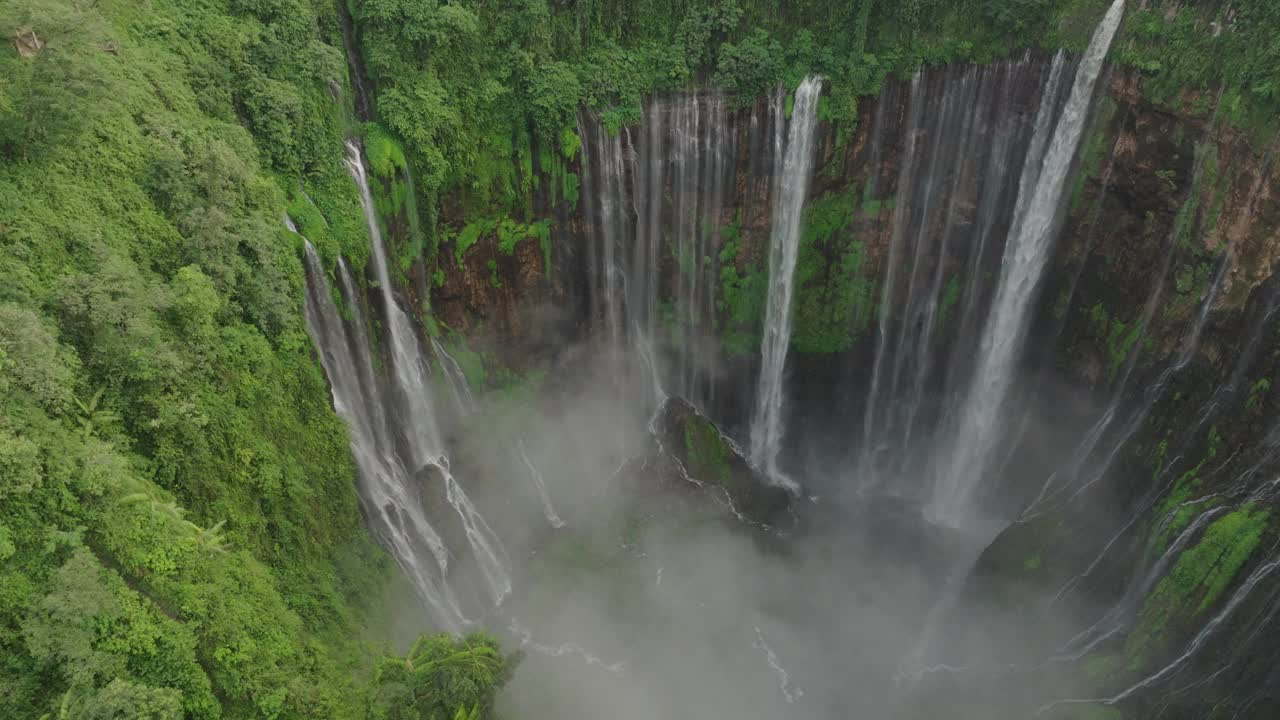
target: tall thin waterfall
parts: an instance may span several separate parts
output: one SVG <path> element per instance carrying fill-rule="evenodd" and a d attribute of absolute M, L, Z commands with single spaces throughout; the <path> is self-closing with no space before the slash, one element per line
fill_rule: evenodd
<path fill-rule="evenodd" d="M 402 407 L 399 418 L 403 428 L 405 445 L 414 470 L 423 467 L 442 453 L 438 429 L 431 406 L 432 398 L 426 381 L 426 365 L 420 353 L 416 336 L 408 316 L 395 301 L 389 274 L 385 246 L 359 143 L 348 139 L 346 164 L 359 189 L 361 203 L 371 240 L 371 258 L 386 319 L 393 384 Z"/>
<path fill-rule="evenodd" d="M 553 528 L 560 529 L 565 527 L 566 523 L 561 519 L 554 506 L 548 489 L 541 473 L 529 457 L 524 445 L 523 439 L 520 439 L 517 444 L 519 455 L 521 460 L 528 472 L 530 480 L 541 502 L 546 520 Z"/>
<path fill-rule="evenodd" d="M 437 338 L 431 338 L 430 343 L 440 369 L 453 397 L 456 408 L 461 415 L 468 415 L 476 411 L 476 402 L 465 374 L 457 360 L 451 356 Z"/>
<path fill-rule="evenodd" d="M 799 252 L 802 213 L 814 165 L 814 137 L 822 79 L 811 75 L 805 79 L 796 91 L 784 150 L 782 122 L 775 123 L 774 145 L 775 157 L 783 157 L 773 193 L 771 234 L 769 260 L 769 283 L 761 353 L 761 367 L 751 428 L 751 453 L 753 462 L 777 482 L 795 488 L 794 483 L 778 473 L 777 460 L 783 436 L 783 383 L 786 358 L 791 336 L 794 274 Z M 781 113 L 781 95 L 774 98 L 775 111 Z"/>
<path fill-rule="evenodd" d="M 499 538 L 475 507 L 453 474 L 438 430 L 426 362 L 412 322 L 394 299 L 387 264 L 387 256 L 359 144 L 348 140 L 346 164 L 358 188 L 371 240 L 372 268 L 385 314 L 387 377 L 380 379 L 356 284 L 343 260 L 337 270 L 343 302 L 353 309 L 351 322 L 344 324 L 333 304 L 327 278 L 314 249 L 307 245 L 307 321 L 333 389 L 335 407 L 350 425 L 352 452 L 357 464 L 361 500 L 375 532 L 406 572 L 441 627 L 457 631 L 469 623 L 448 580 L 457 549 L 450 549 L 429 520 L 425 492 L 433 483 L 440 483 L 445 502 L 456 514 L 471 557 L 484 580 L 493 604 L 499 604 L 511 593 L 509 562 Z M 446 375 L 458 368 L 445 365 Z M 459 396 L 460 405 L 471 398 Z"/>
<path fill-rule="evenodd" d="M 941 458 L 936 485 L 930 508 L 934 515 L 956 516 L 967 512 L 973 493 L 988 468 L 990 457 L 1002 434 L 997 425 L 1014 376 L 1037 287 L 1050 250 L 1065 184 L 1086 122 L 1094 88 L 1124 11 L 1124 0 L 1115 0 L 1096 30 L 1077 71 L 1070 96 L 1061 113 L 1042 162 L 1035 166 L 1028 160 L 1013 227 L 1006 245 L 1000 279 L 983 333 L 977 367 L 960 414 L 950 456 Z"/>
<path fill-rule="evenodd" d="M 450 566 L 450 553 L 426 515 L 420 494 L 391 439 L 381 389 L 373 376 L 369 340 L 346 264 L 340 264 L 342 300 L 354 309 L 352 323 L 345 323 L 337 312 L 322 263 L 313 247 L 306 242 L 307 294 L 305 298 L 305 318 L 331 385 L 335 409 L 349 426 L 351 450 L 357 467 L 360 499 L 372 532 L 388 548 L 442 628 L 456 631 L 467 624 L 457 599 L 445 579 Z"/>

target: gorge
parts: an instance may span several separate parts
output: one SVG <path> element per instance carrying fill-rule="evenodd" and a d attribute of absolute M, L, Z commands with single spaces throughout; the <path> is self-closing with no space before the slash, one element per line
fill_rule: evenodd
<path fill-rule="evenodd" d="M 516 2 L 253 0 L 156 6 L 38 0 L 0 12 L 14 39 L 0 88 L 0 621 L 0 716 L 20 718 L 808 718 L 1268 719 L 1279 711 L 1280 439 L 1271 387 L 1280 369 L 1280 183 L 1273 173 L 1280 132 L 1280 12 L 1265 1 L 1051 0 Z"/>

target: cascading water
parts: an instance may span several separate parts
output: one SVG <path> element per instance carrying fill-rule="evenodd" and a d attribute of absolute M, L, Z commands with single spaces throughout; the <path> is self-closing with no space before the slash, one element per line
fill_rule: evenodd
<path fill-rule="evenodd" d="M 447 351 L 437 338 L 431 338 L 430 343 L 438 364 L 441 369 L 459 413 L 463 415 L 468 415 L 476 411 L 476 402 L 465 374 L 457 360 L 451 355 Z"/>
<path fill-rule="evenodd" d="M 521 460 L 528 472 L 531 481 L 542 505 L 547 522 L 555 529 L 565 528 L 566 524 L 557 513 L 542 475 L 529 457 L 522 439 L 517 444 Z"/>
<path fill-rule="evenodd" d="M 769 284 L 761 353 L 761 367 L 751 427 L 751 454 L 753 462 L 760 467 L 776 482 L 792 489 L 798 489 L 794 482 L 780 473 L 777 462 L 784 432 L 784 373 L 791 336 L 795 269 L 799 252 L 802 213 L 814 165 L 814 138 L 822 81 L 820 77 L 810 76 L 805 79 L 796 90 L 785 149 L 783 145 L 783 122 L 775 122 L 775 157 L 784 157 L 780 166 L 774 163 L 779 175 L 774 189 L 769 259 Z M 775 111 L 781 111 L 781 95 L 774 100 Z"/>
<path fill-rule="evenodd" d="M 935 431 L 968 374 L 978 322 L 990 293 L 984 292 L 983 273 L 1003 249 L 1002 232 L 1012 224 L 1018 177 L 1007 170 L 1024 162 L 1037 168 L 1047 124 L 1059 108 L 1059 80 L 1068 64 L 1062 53 L 1048 67 L 1026 55 L 980 68 L 947 67 L 919 72 L 911 80 L 905 115 L 899 133 L 883 127 L 897 122 L 878 109 L 871 153 L 877 160 L 882 154 L 880 143 L 901 143 L 891 235 L 880 290 L 876 346 L 864 411 L 858 485 L 870 489 L 890 487 L 903 495 L 919 491 L 906 480 L 924 459 L 911 451 L 913 442 Z M 944 369 L 941 385 L 929 381 Z"/>
<path fill-rule="evenodd" d="M 986 472 L 989 458 L 1001 435 L 997 424 L 1012 384 L 1035 293 L 1053 241 L 1063 192 L 1092 103 L 1094 88 L 1123 14 L 1125 0 L 1115 0 L 1096 30 L 1078 68 L 1071 94 L 1061 113 L 1040 167 L 1034 173 L 1034 181 L 1025 173 L 1014 224 L 1006 244 L 1001 275 L 983 333 L 977 367 L 959 415 L 951 452 L 939 460 L 936 486 L 929 510 L 936 516 L 957 518 L 971 511 L 972 496 Z"/>
<path fill-rule="evenodd" d="M 1012 445 L 996 431 L 1009 407 L 1039 283 L 1048 262 L 1068 180 L 1104 60 L 1124 9 L 1123 0 L 1115 0 L 1079 61 L 1064 51 L 1049 59 L 1034 52 L 987 66 L 929 67 L 880 98 L 865 151 L 849 151 L 847 165 L 869 164 L 866 182 L 849 195 L 859 232 L 877 225 L 878 239 L 856 238 L 881 265 L 874 356 L 852 372 L 869 371 L 857 467 L 860 486 L 930 500 L 929 517 L 971 529 L 983 475 L 1003 473 L 998 457 Z M 639 124 L 609 129 L 587 110 L 580 116 L 591 321 L 615 353 L 643 365 L 645 387 L 621 401 L 661 404 L 670 394 L 705 409 L 717 403 L 717 374 L 738 381 L 752 368 L 721 348 L 725 308 L 717 307 L 720 271 L 757 272 L 762 246 L 754 236 L 731 244 L 728 228 L 769 229 L 759 373 L 750 420 L 751 460 L 777 483 L 794 486 L 778 467 L 786 426 L 786 376 L 804 204 L 813 167 L 820 79 L 808 77 L 797 91 L 789 114 L 781 91 L 758 109 L 734 111 L 721 93 L 706 89 L 647 99 Z M 367 355 L 325 362 L 329 374 L 351 371 L 358 380 L 360 406 L 388 399 L 381 422 L 343 412 L 350 422 L 367 425 L 359 442 L 409 455 L 396 480 L 441 482 L 494 604 L 512 591 L 507 553 L 451 473 L 430 404 L 427 369 L 413 328 L 390 294 L 386 258 L 356 147 L 353 163 L 374 242 L 373 265 L 385 312 L 389 361 L 384 388 Z M 1231 261 L 1224 256 L 1166 371 L 1134 405 L 1129 377 L 1146 379 L 1137 349 L 1126 355 L 1122 374 L 1109 381 L 1110 404 L 1058 485 L 1048 485 L 1025 519 L 1060 501 L 1069 502 L 1103 476 L 1180 370 L 1191 362 Z M 1195 512 L 1160 552 L 1144 559 L 1119 601 L 1105 608 L 1049 662 L 1077 662 L 1130 628 L 1140 605 L 1183 553 L 1229 508 L 1195 499 L 1174 508 Z M 477 412 L 462 367 L 433 339 L 432 355 L 460 416 Z M 513 467 L 522 467 L 548 526 L 565 528 L 524 440 L 510 454 Z M 799 703 L 803 694 L 777 658 L 801 663 L 785 644 L 776 655 L 756 625 L 755 643 L 787 703 Z M 325 328 L 337 313 L 308 307 L 318 345 L 368 346 L 352 339 L 360 313 L 339 333 Z M 1138 322 L 1139 334 L 1156 321 L 1169 270 L 1179 261 L 1167 255 Z M 605 664 L 575 644 L 539 644 L 517 622 L 510 626 L 529 648 L 550 656 L 579 655 L 592 665 Z M 1203 646 L 1197 635 L 1182 658 L 1104 702 L 1114 703 L 1167 677 Z M 1210 634 L 1275 567 L 1252 568 L 1245 586 L 1205 631 Z M 676 463 L 689 484 L 716 489 L 715 469 Z M 324 274 L 309 248 L 310 304 L 321 306 Z M 669 565 L 656 564 L 656 586 L 671 596 L 679 592 Z M 337 269 L 344 299 L 357 296 L 344 262 Z M 439 542 L 438 575 L 446 578 L 451 556 Z M 574 532 L 591 521 L 574 497 Z M 949 596 L 936 622 L 945 622 L 961 599 Z M 758 203 L 744 170 L 768 190 Z M 335 404 L 346 408 L 351 392 L 335 388 Z M 561 468 L 547 464 L 549 478 L 568 478 Z M 752 203 L 767 207 L 748 222 Z M 697 438 L 683 431 L 691 453 Z"/>
<path fill-rule="evenodd" d="M 730 186 L 737 156 L 737 135 L 731 123 L 726 98 L 718 91 L 697 90 L 669 97 L 653 97 L 648 99 L 640 128 L 609 129 L 589 112 L 579 118 L 579 133 L 584 137 L 584 205 L 589 224 L 592 314 L 613 344 L 628 343 L 656 379 L 649 402 L 657 406 L 667 393 L 675 393 L 701 406 L 712 400 L 718 349 L 714 341 L 715 285 L 725 191 Z"/>
<path fill-rule="evenodd" d="M 349 426 L 351 450 L 358 469 L 359 494 L 369 526 L 409 577 L 439 626 L 456 631 L 467 624 L 459 603 L 447 581 L 451 554 L 425 514 L 421 497 L 389 436 L 387 417 L 380 386 L 373 381 L 369 340 L 358 310 L 349 332 L 334 303 L 322 264 L 314 248 L 306 242 L 307 294 L 305 300 L 306 320 L 332 388 L 334 406 Z M 343 298 L 349 307 L 359 308 L 358 299 L 344 265 L 341 269 Z"/>
<path fill-rule="evenodd" d="M 399 418 L 403 428 L 405 448 L 413 470 L 425 466 L 441 453 L 441 442 L 431 405 L 432 399 L 426 381 L 426 366 L 419 351 L 416 336 L 408 316 L 395 301 L 388 269 L 388 263 L 375 203 L 372 196 L 360 146 L 353 140 L 348 140 L 345 162 L 359 190 L 361 203 L 371 241 L 371 259 L 385 315 L 393 380 L 392 386 L 402 407 Z"/>
<path fill-rule="evenodd" d="M 392 292 L 385 248 L 359 144 L 348 140 L 346 164 L 357 185 L 371 241 L 371 261 L 384 312 L 389 367 L 385 381 L 380 382 L 355 283 L 344 261 L 338 261 L 338 274 L 344 302 L 353 309 L 350 334 L 333 305 L 324 270 L 313 249 L 307 244 L 308 323 L 334 390 L 335 407 L 350 423 L 352 452 L 359 470 L 361 497 L 374 530 L 409 576 L 440 626 L 457 631 L 469 623 L 448 581 L 453 554 L 428 519 L 423 483 L 441 482 L 445 500 L 458 516 L 471 555 L 485 581 L 493 604 L 500 604 L 511 592 L 509 561 L 497 535 L 480 514 L 450 470 L 433 409 L 426 363 L 409 316 L 399 307 Z M 465 408 L 470 395 L 455 387 L 460 407 Z M 439 350 L 446 374 L 461 369 L 448 366 L 443 348 Z"/>

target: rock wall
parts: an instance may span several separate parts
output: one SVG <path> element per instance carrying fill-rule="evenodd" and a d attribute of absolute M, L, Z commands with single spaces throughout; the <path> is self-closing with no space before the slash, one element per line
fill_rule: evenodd
<path fill-rule="evenodd" d="M 1077 665 L 1125 662 L 1101 679 L 1082 676 L 1085 687 L 1119 694 L 1177 658 L 1252 577 L 1257 586 L 1238 600 L 1264 623 L 1275 622 L 1263 599 L 1280 588 L 1267 569 L 1276 532 L 1267 520 L 1277 501 L 1265 484 L 1280 468 L 1271 386 L 1276 382 L 1280 287 L 1272 273 L 1280 248 L 1280 182 L 1273 171 L 1274 138 L 1259 138 L 1215 120 L 1214 98 L 1186 95 L 1180 108 L 1157 106 L 1144 96 L 1138 73 L 1117 69 L 1105 82 L 1063 212 L 1062 229 L 1037 304 L 1026 360 L 1026 396 L 1051 408 L 1059 443 L 1025 437 L 1014 446 L 1015 467 L 1057 468 L 1059 476 L 1012 478 L 1014 512 L 1041 496 L 983 555 L 966 591 L 973 605 L 1002 607 L 1001 624 L 1011 617 L 1056 628 L 1025 648 L 1028 657 L 1051 655 L 1069 645 L 1073 632 L 1114 614 L 1117 638 L 1080 655 Z M 830 322 L 792 348 L 790 377 L 793 432 L 810 444 L 847 445 L 859 428 L 876 347 L 879 294 L 893 233 L 912 83 L 897 79 L 863 103 L 856 128 L 822 123 L 811 206 L 845 197 L 832 216 L 806 218 L 831 225 L 808 236 L 809 273 L 799 285 L 799 308 L 868 302 L 830 315 L 848 326 L 832 336 Z M 436 275 L 416 274 L 437 318 L 509 367 L 524 369 L 548 363 L 567 343 L 588 341 L 600 322 L 594 315 L 586 212 L 554 190 L 557 177 L 541 170 L 528 219 L 552 218 L 549 266 L 537 238 L 521 239 L 506 253 L 495 234 L 485 235 L 457 261 L 455 245 L 443 244 Z M 720 220 L 736 232 L 716 237 L 721 276 L 730 266 L 741 279 L 763 267 L 769 239 L 767 142 L 739 110 L 739 157 Z M 1176 717 L 1192 717 L 1248 685 L 1247 698 L 1274 703 L 1260 688 L 1273 671 L 1275 650 L 1268 644 L 1204 687 L 1204 698 L 1174 700 L 1154 694 L 1166 679 L 1124 698 L 1139 716 L 1162 708 Z M 1260 535 L 1229 564 L 1215 561 L 1226 581 L 1204 568 L 1183 568 L 1181 597 L 1159 600 L 1161 578 L 1207 541 L 1216 520 L 1241 514 L 1261 521 Z M 990 250 L 967 267 L 960 241 L 929 261 L 943 269 L 939 277 L 976 283 L 978 300 L 991 291 L 1001 258 Z M 1220 649 L 1187 659 L 1209 672 L 1226 647 L 1255 640 L 1233 613 L 1209 640 Z M 971 240 L 980 219 L 962 181 L 957 199 L 940 218 Z M 732 387 L 752 387 L 756 357 L 724 350 L 720 381 Z M 741 429 L 750 401 L 739 392 L 728 394 L 709 412 L 727 427 Z M 935 352 L 951 354 L 974 334 L 963 316 L 939 329 Z M 1031 114 L 1039 87 L 1027 83 L 1007 89 L 1015 113 Z M 717 288 L 719 328 L 730 329 L 735 318 L 723 286 Z M 922 82 L 947 82 L 957 71 L 934 70 Z M 443 221 L 458 229 L 465 221 L 446 204 Z M 971 636 L 989 640 L 997 629 L 979 623 Z M 583 175 L 580 155 L 559 171 Z M 938 387 L 946 382 L 941 363 L 927 380 Z M 1030 55 L 1022 61 L 1048 67 L 1050 57 Z M 972 653 L 972 645 L 960 637 L 950 647 Z M 818 352 L 805 342 L 835 338 Z M 868 284 L 851 294 L 847 284 L 859 280 Z M 1157 639 L 1124 640 L 1142 632 Z M 1002 238 L 1007 219 L 992 230 Z M 1164 556 L 1179 537 L 1178 552 Z"/>

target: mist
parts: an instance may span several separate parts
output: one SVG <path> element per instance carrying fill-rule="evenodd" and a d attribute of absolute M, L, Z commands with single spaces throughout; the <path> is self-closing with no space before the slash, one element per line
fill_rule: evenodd
<path fill-rule="evenodd" d="M 882 493 L 828 493 L 859 480 L 842 458 L 811 458 L 791 472 L 802 488 L 778 528 L 739 516 L 731 501 L 701 483 L 715 481 L 688 475 L 654 433 L 660 410 L 644 360 L 619 348 L 595 344 L 567 348 L 558 367 L 548 368 L 537 388 L 483 397 L 473 413 L 453 413 L 443 430 L 454 446 L 452 469 L 502 540 L 516 589 L 507 601 L 475 621 L 524 655 L 500 702 L 511 714 L 529 717 L 873 718 L 920 711 L 917 689 L 937 661 L 941 625 L 966 625 L 983 609 L 967 604 L 962 614 L 948 606 L 992 532 L 988 526 L 959 527 L 930 523 L 921 500 Z M 483 606 L 475 565 L 464 555 L 451 577 L 454 587 Z M 1008 657 L 1010 651 L 996 646 L 966 649 L 975 659 Z M 450 537 L 448 513 L 436 512 L 445 538 Z M 930 688 L 929 708 L 940 702 Z M 530 469 L 540 476 L 545 497 Z"/>

